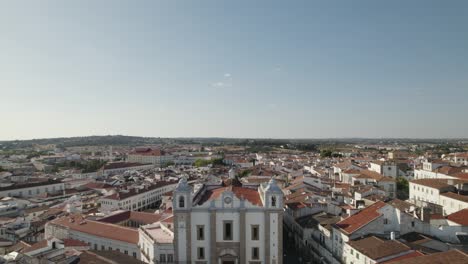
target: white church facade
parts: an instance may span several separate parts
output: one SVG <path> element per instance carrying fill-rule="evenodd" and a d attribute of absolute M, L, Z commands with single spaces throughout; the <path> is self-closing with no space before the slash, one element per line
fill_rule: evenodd
<path fill-rule="evenodd" d="M 194 191 L 184 179 L 180 181 L 173 195 L 174 231 L 174 247 L 175 259 L 180 263 L 198 263 L 235 264 L 248 263 L 252 264 L 263 263 L 281 264 L 283 251 L 282 245 L 283 195 L 281 190 L 273 179 L 267 184 L 261 185 L 256 188 L 243 186 L 235 179 L 231 178 L 221 185 L 203 185 Z"/>

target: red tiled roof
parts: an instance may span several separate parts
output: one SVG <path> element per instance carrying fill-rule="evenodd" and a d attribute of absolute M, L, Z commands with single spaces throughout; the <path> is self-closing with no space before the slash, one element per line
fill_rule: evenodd
<path fill-rule="evenodd" d="M 162 216 L 161 214 L 150 213 L 134 211 L 124 211 L 119 213 L 111 215 L 107 217 L 102 218 L 98 220 L 99 222 L 112 223 L 117 224 L 124 221 L 129 220 L 131 220 L 137 222 L 141 224 L 151 224 L 156 222 L 160 220 Z"/>
<path fill-rule="evenodd" d="M 288 207 L 294 210 L 294 209 L 298 209 L 307 207 L 307 205 L 303 203 L 297 202 L 293 202 L 295 203 L 288 203 L 287 206 Z"/>
<path fill-rule="evenodd" d="M 33 244 L 28 248 L 24 249 L 22 253 L 26 253 L 30 252 L 43 248 L 47 247 L 48 244 L 46 239 L 44 240 L 43 240 L 34 244 Z"/>
<path fill-rule="evenodd" d="M 160 181 L 156 183 L 148 186 L 144 186 L 147 187 L 142 189 L 133 188 L 126 191 L 120 191 L 107 196 L 103 197 L 104 199 L 121 200 L 125 199 L 129 197 L 153 190 L 164 186 L 175 184 L 178 182 L 176 181 Z"/>
<path fill-rule="evenodd" d="M 357 213 L 337 223 L 336 226 L 342 229 L 346 233 L 350 234 L 361 228 L 372 221 L 382 215 L 378 210 L 386 205 L 383 201 L 377 201 L 377 202 Z"/>
<path fill-rule="evenodd" d="M 167 223 L 173 223 L 174 221 L 174 216 L 171 216 L 167 218 L 162 221 L 162 222 Z"/>
<path fill-rule="evenodd" d="M 150 165 L 148 164 L 137 163 L 129 162 L 114 162 L 112 163 L 106 164 L 103 168 L 105 169 L 103 170 L 118 169 L 123 168 L 127 168 L 141 166 Z"/>
<path fill-rule="evenodd" d="M 421 185 L 432 188 L 440 190 L 441 189 L 446 188 L 450 186 L 448 183 L 448 179 L 418 179 L 410 181 L 411 183 Z"/>
<path fill-rule="evenodd" d="M 349 241 L 348 243 L 350 246 L 368 257 L 373 260 L 376 260 L 384 258 L 388 258 L 400 254 L 405 253 L 409 253 L 410 248 L 404 244 L 396 240 L 384 240 L 374 236 L 370 236 L 365 238 L 353 241 Z"/>
<path fill-rule="evenodd" d="M 456 173 L 449 175 L 452 176 L 462 180 L 468 180 L 468 173 L 464 172 L 460 172 Z"/>
<path fill-rule="evenodd" d="M 468 264 L 468 255 L 458 250 L 450 250 L 448 251 L 433 254 L 416 257 L 392 262 L 392 264 L 444 264 L 448 263 L 453 264 Z"/>
<path fill-rule="evenodd" d="M 300 196 L 291 197 L 286 200 L 285 199 L 285 204 L 296 203 L 308 203 L 307 200 L 308 200 L 310 195 L 309 193 L 304 193 L 306 194 L 298 195 Z"/>
<path fill-rule="evenodd" d="M 230 186 L 226 187 L 222 187 L 215 189 L 211 190 L 207 190 L 204 194 L 199 203 L 200 205 L 206 202 L 207 201 L 212 200 L 217 198 L 225 191 L 232 191 L 237 198 L 242 199 L 242 198 L 247 200 L 251 203 L 255 205 L 262 206 L 262 202 L 260 198 L 260 195 L 257 190 L 252 189 L 250 188 L 234 186 Z"/>
<path fill-rule="evenodd" d="M 368 170 L 361 170 L 358 176 L 356 176 L 356 178 L 360 178 L 371 179 L 379 180 L 384 176 L 379 173 L 374 171 Z"/>
<path fill-rule="evenodd" d="M 414 252 L 408 254 L 395 258 L 392 259 L 387 261 L 381 262 L 379 263 L 384 264 L 391 263 L 402 260 L 410 259 L 415 257 L 424 256 L 424 254 L 418 251 L 414 251 Z"/>
<path fill-rule="evenodd" d="M 458 211 L 447 216 L 447 219 L 463 226 L 468 226 L 468 209 L 464 209 L 459 211 Z"/>
<path fill-rule="evenodd" d="M 84 185 L 84 187 L 91 189 L 98 189 L 111 188 L 112 186 L 108 184 L 99 182 L 90 182 Z"/>
<path fill-rule="evenodd" d="M 137 148 L 128 154 L 132 155 L 136 155 L 151 156 L 161 156 L 165 154 L 164 151 L 160 150 L 160 149 L 142 148 Z"/>
<path fill-rule="evenodd" d="M 356 169 L 347 169 L 343 171 L 343 173 L 350 174 L 359 174 L 360 172 L 360 170 Z"/>
<path fill-rule="evenodd" d="M 14 245 L 10 246 L 12 247 L 7 248 L 7 252 L 11 252 L 15 251 L 21 253 L 23 253 L 27 248 L 31 247 L 31 245 L 25 242 L 20 240 L 19 242 Z"/>
<path fill-rule="evenodd" d="M 88 220 L 83 220 L 84 218 L 78 215 L 72 215 L 68 216 L 59 218 L 53 220 L 48 224 L 59 225 L 57 226 L 67 227 L 73 230 L 85 233 L 96 236 L 129 243 L 133 244 L 137 244 L 139 239 L 138 230 L 111 224 L 96 221 Z"/>
<path fill-rule="evenodd" d="M 447 193 L 442 193 L 441 196 L 443 196 L 460 201 L 462 201 L 468 203 L 468 196 L 464 195 L 462 195 L 452 192 L 445 192 Z"/>
<path fill-rule="evenodd" d="M 443 215 L 439 214 L 431 214 L 430 217 L 431 220 L 445 219 Z"/>
<path fill-rule="evenodd" d="M 84 247 L 89 246 L 88 244 L 82 241 L 73 239 L 61 239 L 63 242 L 65 247 Z"/>
<path fill-rule="evenodd" d="M 462 172 L 464 168 L 460 167 L 444 166 L 440 167 L 435 169 L 436 172 L 444 174 L 449 175 L 460 172 Z"/>

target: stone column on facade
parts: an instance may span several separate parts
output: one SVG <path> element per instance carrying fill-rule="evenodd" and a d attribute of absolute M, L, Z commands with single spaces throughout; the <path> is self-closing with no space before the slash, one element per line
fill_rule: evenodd
<path fill-rule="evenodd" d="M 214 264 L 218 262 L 218 259 L 216 245 L 216 211 L 214 210 L 210 210 L 210 220 L 209 224 L 210 232 L 210 251 L 209 249 L 210 255 L 210 262 Z"/>
<path fill-rule="evenodd" d="M 265 258 L 265 264 L 269 264 L 270 262 L 270 224 L 271 226 L 270 219 L 270 213 L 271 212 L 267 211 L 265 213 L 265 232 L 264 236 L 265 242 L 264 240 Z"/>
<path fill-rule="evenodd" d="M 240 263 L 247 263 L 246 258 L 246 231 L 248 227 L 246 227 L 246 210 L 247 209 L 244 208 L 240 209 Z"/>
<path fill-rule="evenodd" d="M 176 262 L 179 261 L 178 252 L 178 215 L 175 211 L 174 213 L 174 218 L 173 222 L 174 232 L 174 257 Z"/>
<path fill-rule="evenodd" d="M 191 262 L 192 260 L 191 255 L 192 249 L 191 245 L 192 241 L 191 236 L 191 213 L 186 213 L 186 229 L 187 247 L 187 261 Z"/>
<path fill-rule="evenodd" d="M 278 238 L 278 264 L 282 264 L 283 262 L 283 213 L 285 212 L 281 211 L 280 211 L 278 215 L 279 215 L 278 220 L 278 233 L 279 231 Z"/>

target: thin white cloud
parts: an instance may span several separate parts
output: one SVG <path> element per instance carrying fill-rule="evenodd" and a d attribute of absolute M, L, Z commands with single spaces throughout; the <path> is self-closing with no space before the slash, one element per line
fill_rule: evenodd
<path fill-rule="evenodd" d="M 270 109 L 275 109 L 279 106 L 277 104 L 273 103 L 269 103 L 268 106 Z"/>
<path fill-rule="evenodd" d="M 224 77 L 228 78 L 232 76 L 231 75 L 230 73 L 226 73 L 225 72 Z"/>
<path fill-rule="evenodd" d="M 212 83 L 212 86 L 215 87 L 230 87 L 231 85 L 230 83 L 220 82 L 219 82 Z"/>

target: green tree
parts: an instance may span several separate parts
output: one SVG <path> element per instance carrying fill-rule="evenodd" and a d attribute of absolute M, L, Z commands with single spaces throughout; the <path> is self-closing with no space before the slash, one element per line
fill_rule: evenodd
<path fill-rule="evenodd" d="M 236 174 L 237 178 L 239 178 L 239 179 L 250 175 L 252 171 L 253 170 L 247 169 L 240 171 L 237 175 Z"/>
<path fill-rule="evenodd" d="M 322 158 L 328 157 L 332 157 L 332 151 L 330 150 L 323 149 L 325 150 L 321 150 L 320 155 Z"/>
<path fill-rule="evenodd" d="M 215 165 L 224 165 L 223 158 L 219 158 L 215 159 L 212 159 L 212 164 Z"/>
<path fill-rule="evenodd" d="M 204 167 L 210 165 L 208 164 L 212 164 L 212 161 L 210 160 L 201 159 L 197 159 L 194 164 L 194 166 L 199 167 Z"/>
<path fill-rule="evenodd" d="M 400 199 L 404 200 L 408 199 L 409 195 L 409 182 L 403 177 L 397 177 L 396 181 L 397 193 L 397 198 Z"/>

